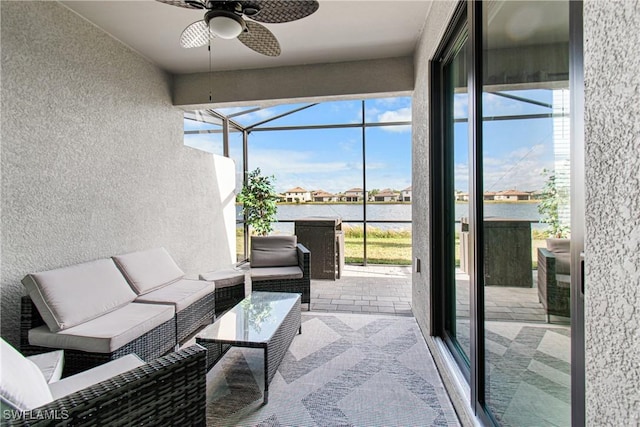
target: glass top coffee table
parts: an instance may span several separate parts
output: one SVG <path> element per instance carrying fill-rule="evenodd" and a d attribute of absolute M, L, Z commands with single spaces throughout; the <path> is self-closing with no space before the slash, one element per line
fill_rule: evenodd
<path fill-rule="evenodd" d="M 205 328 L 196 335 L 196 343 L 202 345 L 212 354 L 221 354 L 220 349 L 222 345 L 226 345 L 264 349 L 264 363 L 265 381 L 263 404 L 268 403 L 268 387 L 296 333 L 301 333 L 301 295 L 296 293 L 268 292 L 254 292 L 239 303 L 210 325 Z M 207 357 L 207 371 L 218 359 L 213 357 Z"/>

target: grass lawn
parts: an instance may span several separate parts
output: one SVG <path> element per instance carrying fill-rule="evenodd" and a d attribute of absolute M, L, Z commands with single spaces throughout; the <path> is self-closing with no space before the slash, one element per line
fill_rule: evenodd
<path fill-rule="evenodd" d="M 412 265 L 412 252 L 411 231 L 382 230 L 374 228 L 370 228 L 367 233 L 367 259 L 369 264 Z M 351 227 L 344 230 L 345 238 L 345 263 L 363 264 L 363 236 L 362 227 Z M 546 246 L 544 234 L 534 232 L 532 242 L 532 268 L 537 270 L 537 248 Z M 460 251 L 458 234 L 456 234 L 456 266 L 460 265 L 459 255 Z M 242 230 L 238 229 L 236 236 L 239 252 L 242 247 Z"/>
<path fill-rule="evenodd" d="M 375 264 L 383 264 L 410 265 L 412 258 L 411 237 L 372 237 L 367 235 L 367 257 L 368 263 Z M 345 263 L 363 263 L 363 239 L 360 237 L 345 237 Z"/>

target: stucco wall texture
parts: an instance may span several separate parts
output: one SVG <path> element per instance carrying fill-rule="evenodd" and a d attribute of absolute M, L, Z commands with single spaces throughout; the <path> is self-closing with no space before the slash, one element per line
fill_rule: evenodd
<path fill-rule="evenodd" d="M 586 406 L 587 425 L 640 425 L 640 71 L 640 30 L 640 1 L 603 2 L 598 0 L 586 0 L 584 5 L 585 127 L 586 197 L 585 274 Z"/>
<path fill-rule="evenodd" d="M 192 274 L 231 263 L 230 235 L 235 229 L 226 224 L 219 204 L 230 196 L 219 192 L 218 180 L 234 180 L 233 168 L 226 168 L 225 176 L 217 177 L 213 156 L 183 146 L 183 112 L 171 105 L 170 77 L 106 34 L 56 2 L 5 2 L 0 4 L 2 49 L 1 169 L 2 173 L 1 228 L 1 335 L 9 341 L 17 344 L 19 325 L 19 300 L 24 291 L 20 281 L 25 274 L 143 249 L 165 246 L 186 273 Z"/>
<path fill-rule="evenodd" d="M 442 353 L 438 350 L 437 339 L 430 336 L 430 322 L 431 302 L 430 293 L 431 269 L 430 262 L 432 241 L 430 233 L 430 196 L 429 129 L 429 62 L 433 57 L 457 4 L 455 1 L 434 1 L 431 7 L 414 57 L 415 81 L 412 103 L 412 189 L 413 193 L 412 210 L 413 229 L 412 238 L 412 250 L 414 261 L 412 277 L 412 310 L 423 335 L 433 355 L 445 385 L 463 425 L 472 425 L 468 399 L 457 390 L 454 377 L 447 369 Z M 416 272 L 416 259 L 420 260 L 421 272 Z"/>

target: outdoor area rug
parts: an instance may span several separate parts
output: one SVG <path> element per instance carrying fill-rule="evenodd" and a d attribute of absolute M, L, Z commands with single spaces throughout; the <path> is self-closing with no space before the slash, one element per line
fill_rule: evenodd
<path fill-rule="evenodd" d="M 414 318 L 358 314 L 302 313 L 302 335 L 296 335 L 270 386 L 269 403 L 263 406 L 263 351 L 259 349 L 233 348 L 212 368 L 207 377 L 207 426 L 257 425 L 261 426 L 459 426 L 458 420 L 435 367 L 434 363 Z"/>

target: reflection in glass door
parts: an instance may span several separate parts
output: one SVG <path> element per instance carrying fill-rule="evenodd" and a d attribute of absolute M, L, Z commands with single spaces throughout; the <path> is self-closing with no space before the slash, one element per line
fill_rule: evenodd
<path fill-rule="evenodd" d="M 483 59 L 481 169 L 481 180 L 483 224 L 482 278 L 478 279 L 484 298 L 484 399 L 487 412 L 502 426 L 570 426 L 571 367 L 570 362 L 570 243 L 569 180 L 571 167 L 569 133 L 569 2 L 494 1 L 483 5 Z"/>
<path fill-rule="evenodd" d="M 468 221 L 469 211 L 469 177 L 468 130 L 467 55 L 468 40 L 465 33 L 460 33 L 453 44 L 449 59 L 443 67 L 445 116 L 447 123 L 445 127 L 444 168 L 447 185 L 444 196 L 445 202 L 444 228 L 445 248 L 445 303 L 447 307 L 447 314 L 445 318 L 445 329 L 462 365 L 468 368 L 471 356 L 470 343 L 470 287 L 469 274 L 470 270 Z"/>

